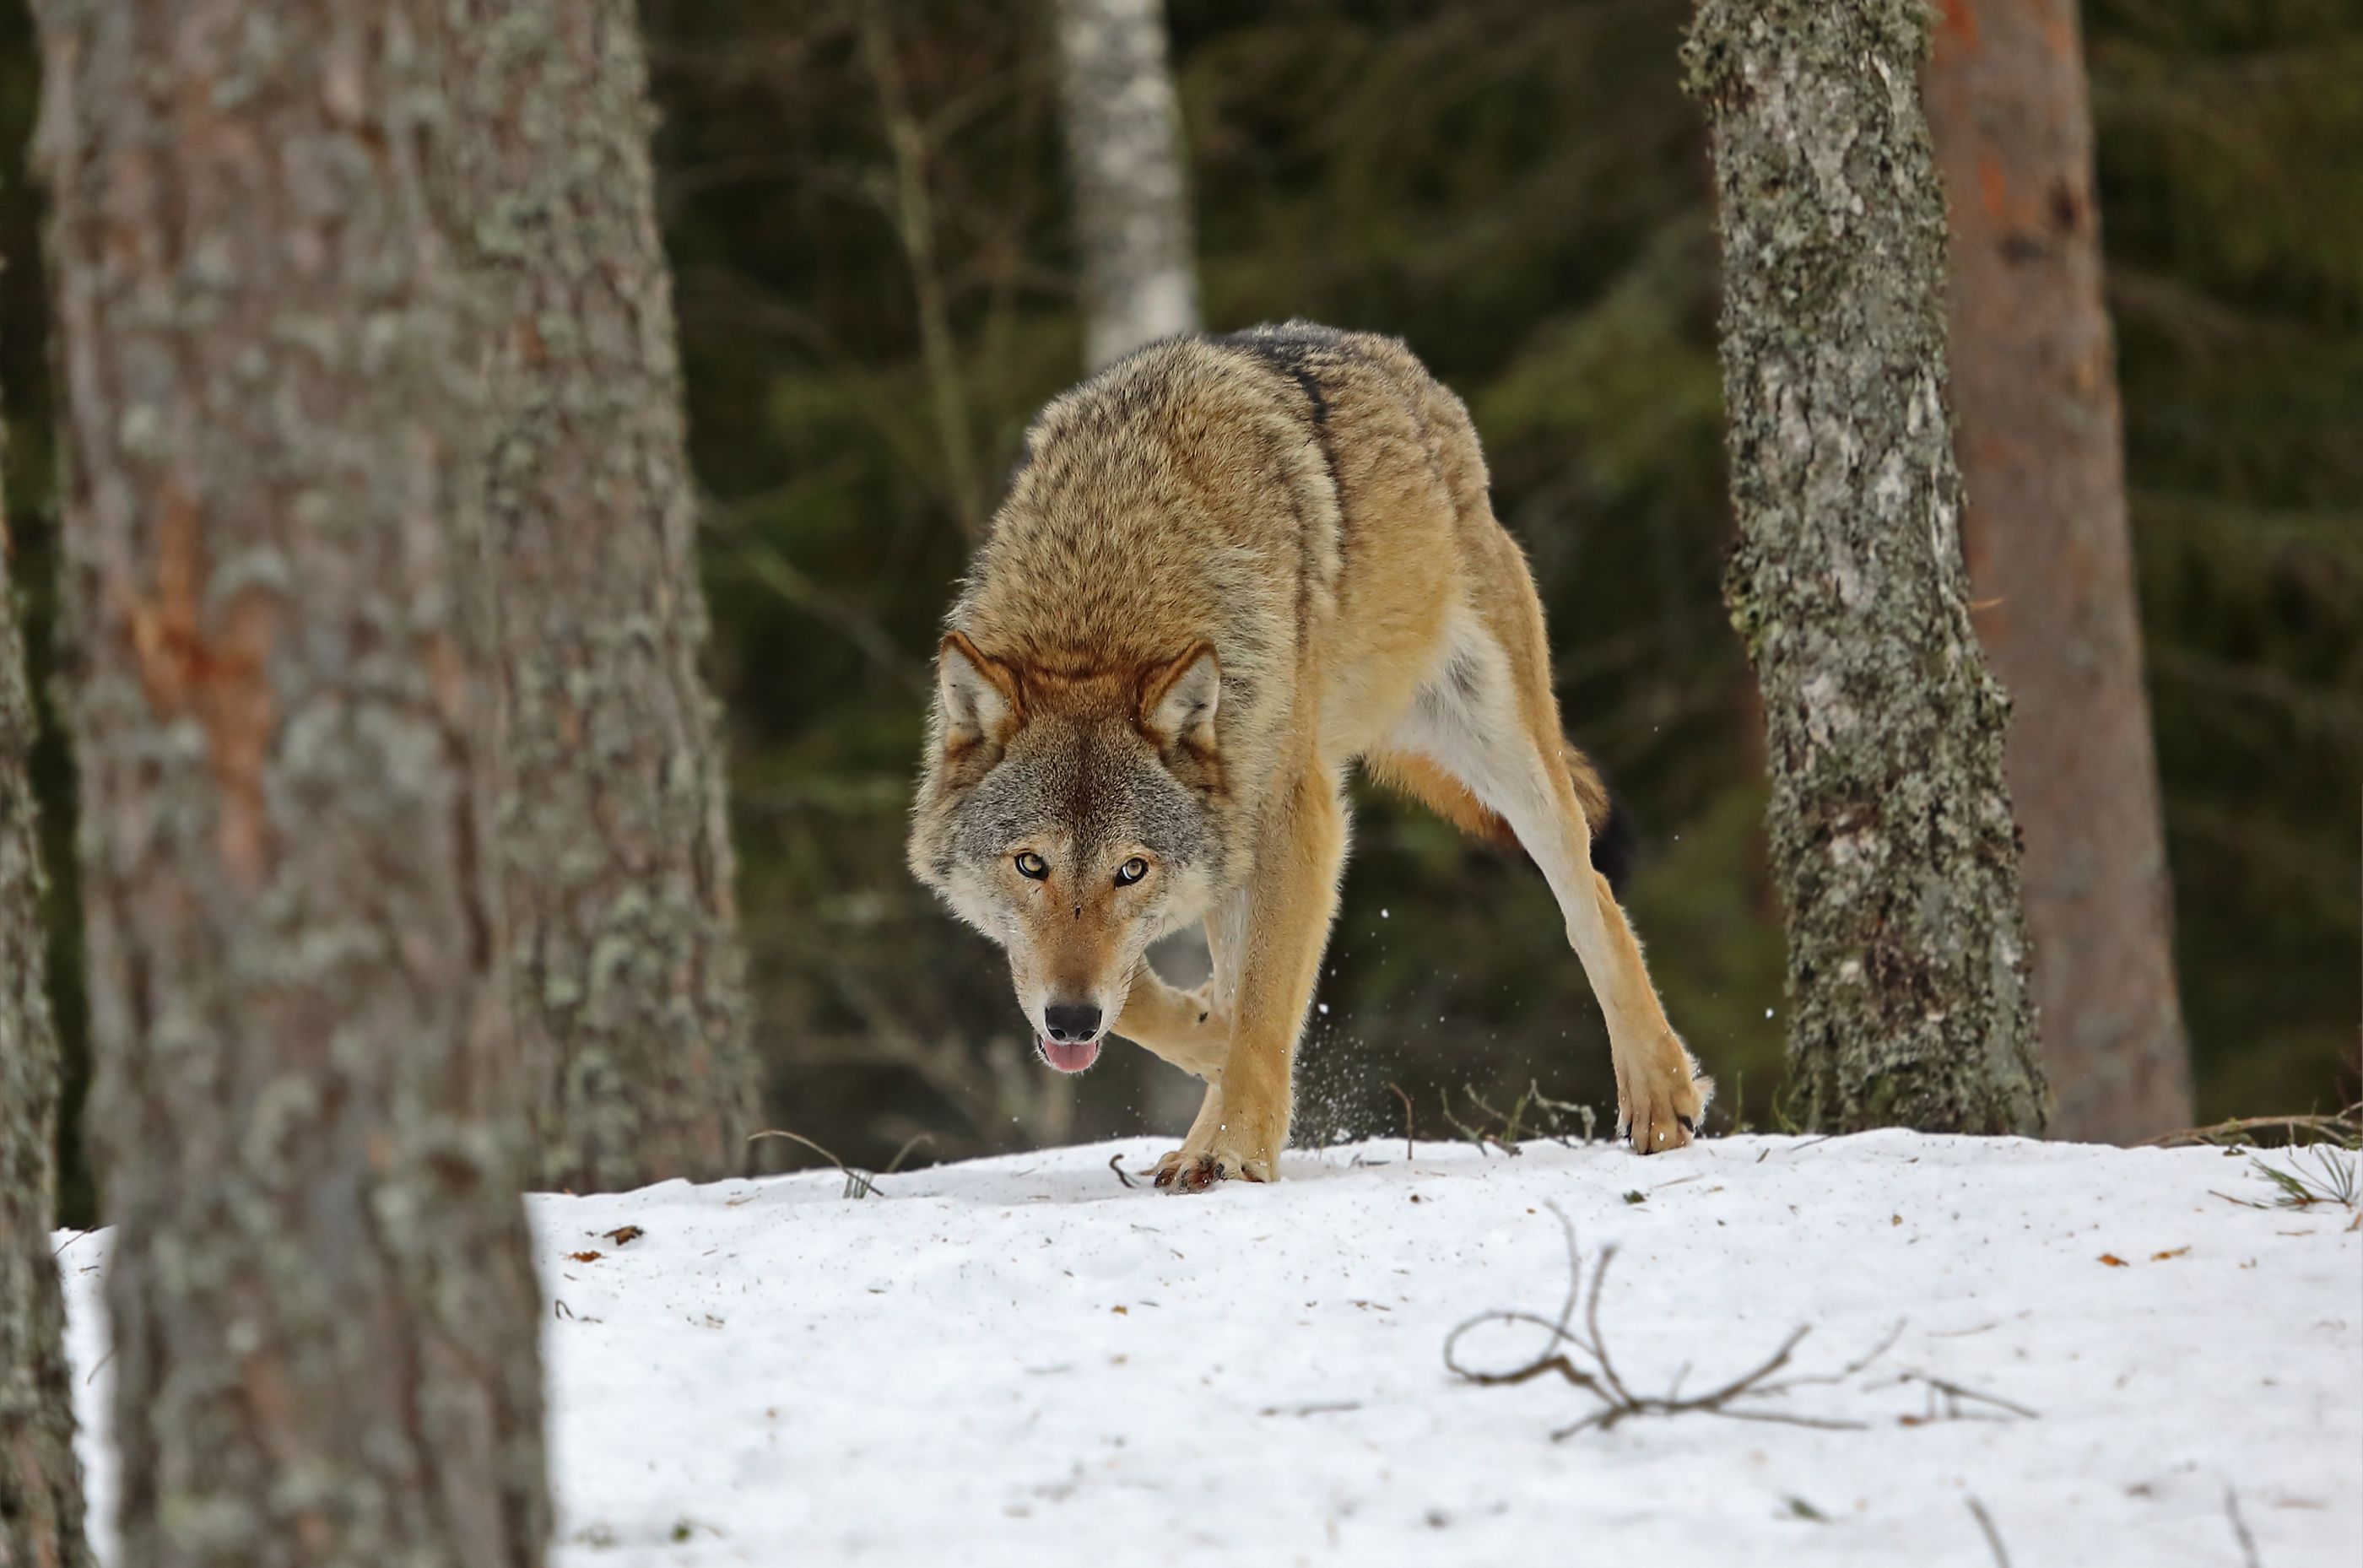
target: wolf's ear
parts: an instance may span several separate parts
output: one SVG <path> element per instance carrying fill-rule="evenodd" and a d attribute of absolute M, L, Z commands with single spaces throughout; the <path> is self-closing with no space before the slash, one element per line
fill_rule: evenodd
<path fill-rule="evenodd" d="M 1202 640 L 1170 662 L 1149 669 L 1143 680 L 1140 706 L 1141 724 L 1162 747 L 1184 746 L 1211 753 L 1216 747 L 1215 721 L 1219 698 L 1220 667 L 1213 645 Z"/>
<path fill-rule="evenodd" d="M 1015 672 L 1008 665 L 982 653 L 965 635 L 956 630 L 947 633 L 938 651 L 938 703 L 944 724 L 943 745 L 947 751 L 961 751 L 981 741 L 1002 740 L 1020 712 L 1019 689 Z"/>

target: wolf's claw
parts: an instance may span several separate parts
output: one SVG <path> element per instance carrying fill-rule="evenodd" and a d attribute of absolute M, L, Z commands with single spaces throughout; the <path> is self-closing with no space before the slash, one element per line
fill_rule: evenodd
<path fill-rule="evenodd" d="M 1271 1179 L 1267 1165 L 1232 1154 L 1211 1152 L 1193 1155 L 1182 1150 L 1165 1155 L 1157 1164 L 1154 1184 L 1158 1188 L 1175 1194 L 1204 1192 L 1219 1182 L 1233 1180 L 1265 1182 Z"/>

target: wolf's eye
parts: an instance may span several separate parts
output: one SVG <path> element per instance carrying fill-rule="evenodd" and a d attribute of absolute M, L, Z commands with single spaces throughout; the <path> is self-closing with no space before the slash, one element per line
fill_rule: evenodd
<path fill-rule="evenodd" d="M 1126 886 L 1139 882 L 1147 873 L 1148 867 L 1145 861 L 1137 856 L 1126 861 L 1116 872 L 1115 880 L 1117 886 Z"/>
<path fill-rule="evenodd" d="M 1048 867 L 1043 858 L 1030 851 L 1017 854 L 1015 858 L 1015 865 L 1022 875 L 1033 880 L 1041 880 L 1047 877 Z"/>

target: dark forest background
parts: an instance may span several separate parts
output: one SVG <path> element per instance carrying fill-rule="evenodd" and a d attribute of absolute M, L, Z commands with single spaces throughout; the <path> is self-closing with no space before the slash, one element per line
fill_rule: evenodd
<path fill-rule="evenodd" d="M 893 72 L 883 80 L 860 46 L 859 5 L 648 0 L 663 219 L 676 275 L 720 689 L 733 745 L 743 903 L 772 1120 L 874 1166 L 922 1132 L 934 1159 L 1183 1123 L 1196 1085 L 1127 1049 L 1077 1084 L 1035 1064 L 998 956 L 941 913 L 902 870 L 900 840 L 937 623 L 963 561 L 961 518 L 988 512 L 1031 412 L 1081 373 L 1081 328 L 1048 21 L 1036 5 L 926 0 L 893 8 Z M 1728 534 L 1714 340 L 1715 248 L 1700 114 L 1677 85 L 1687 0 L 1326 4 L 1172 1 L 1204 317 L 1218 330 L 1295 314 L 1401 335 L 1468 400 L 1489 447 L 1499 512 L 1528 547 L 1551 614 L 1569 729 L 1612 769 L 1644 840 L 1630 902 L 1672 1015 L 1723 1086 L 1715 1126 L 1781 1119 L 1781 933 L 1758 853 L 1764 785 L 1747 673 L 1716 591 Z M 2202 1118 L 2331 1107 L 2356 1097 L 2363 765 L 2363 16 L 2349 0 L 2091 0 L 2084 6 L 2137 567 L 2176 905 L 2177 954 Z M 1300 1131 L 1315 1139 L 1399 1128 L 1404 1087 L 1427 1137 L 1475 1094 L 1503 1106 L 1526 1086 L 1605 1108 L 1613 1097 L 1601 1023 L 1540 878 L 1412 808 L 1368 796 L 1304 1070 Z M 38 89 L 22 0 L 0 0 L 0 393 L 8 417 L 8 522 L 39 675 L 54 667 L 55 479 L 36 192 L 23 176 Z M 69 759 L 52 724 L 37 762 L 53 874 L 54 983 L 77 1097 L 83 1078 Z M 66 1216 L 92 1212 L 70 1129 Z M 923 313 L 940 309 L 951 353 L 925 353 Z M 896 145 L 916 157 L 918 204 L 896 187 Z"/>

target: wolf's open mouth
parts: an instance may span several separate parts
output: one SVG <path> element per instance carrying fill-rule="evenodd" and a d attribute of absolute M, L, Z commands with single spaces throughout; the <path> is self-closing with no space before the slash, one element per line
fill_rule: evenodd
<path fill-rule="evenodd" d="M 1058 1042 L 1037 1037 L 1037 1050 L 1048 1065 L 1062 1073 L 1076 1073 L 1084 1071 L 1093 1063 L 1100 1051 L 1100 1041 L 1096 1040 L 1075 1043 Z"/>

